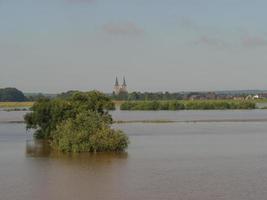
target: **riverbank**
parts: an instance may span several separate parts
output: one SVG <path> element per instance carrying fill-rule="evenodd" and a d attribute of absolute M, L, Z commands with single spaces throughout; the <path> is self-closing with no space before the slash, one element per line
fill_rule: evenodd
<path fill-rule="evenodd" d="M 226 123 L 244 122 L 267 122 L 267 118 L 265 119 L 230 119 L 212 120 L 183 120 L 179 121 L 171 120 L 123 120 L 114 121 L 113 124 L 133 124 L 138 123 L 151 124 L 155 124 L 174 123 L 223 123 L 228 122 Z M 24 120 L 14 121 L 10 120 L 12 121 L 0 121 L 0 124 L 24 124 L 25 122 Z"/>
<path fill-rule="evenodd" d="M 0 102 L 0 108 L 23 108 L 30 107 L 35 103 L 33 102 Z"/>

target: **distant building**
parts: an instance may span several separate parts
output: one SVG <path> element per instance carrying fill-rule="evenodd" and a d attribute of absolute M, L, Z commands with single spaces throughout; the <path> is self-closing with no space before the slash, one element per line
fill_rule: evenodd
<path fill-rule="evenodd" d="M 126 81 L 124 76 L 123 78 L 123 83 L 124 84 L 120 85 L 117 77 L 116 78 L 114 87 L 113 92 L 115 95 L 125 94 L 129 93 L 128 92 Z"/>
<path fill-rule="evenodd" d="M 208 99 L 212 99 L 211 100 L 217 99 L 217 94 L 214 92 L 208 92 L 206 95 L 207 100 Z"/>
<path fill-rule="evenodd" d="M 267 93 L 263 93 L 262 95 L 261 93 L 261 98 L 267 98 Z"/>
<path fill-rule="evenodd" d="M 255 95 L 254 94 L 253 99 L 260 99 L 260 95 Z"/>
<path fill-rule="evenodd" d="M 186 99 L 193 100 L 208 100 L 217 99 L 217 94 L 214 92 L 192 92 L 188 94 Z"/>
<path fill-rule="evenodd" d="M 264 98 L 260 95 L 249 95 L 244 99 L 249 100 L 261 99 Z"/>

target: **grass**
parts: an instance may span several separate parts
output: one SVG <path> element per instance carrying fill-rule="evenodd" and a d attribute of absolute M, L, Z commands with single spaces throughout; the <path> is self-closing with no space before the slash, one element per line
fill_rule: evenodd
<path fill-rule="evenodd" d="M 119 106 L 125 102 L 127 101 L 121 100 L 114 100 L 112 101 L 115 105 Z"/>
<path fill-rule="evenodd" d="M 253 101 L 257 102 L 255 103 L 267 103 L 267 99 L 257 99 Z"/>
<path fill-rule="evenodd" d="M 26 107 L 30 107 L 35 103 L 33 102 L 0 102 L 0 108 L 13 108 Z"/>

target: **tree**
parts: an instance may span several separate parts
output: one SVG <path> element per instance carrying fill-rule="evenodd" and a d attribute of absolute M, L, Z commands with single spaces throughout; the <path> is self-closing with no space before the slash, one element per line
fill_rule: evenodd
<path fill-rule="evenodd" d="M 40 139 L 46 139 L 51 141 L 52 146 L 62 151 L 74 152 L 93 151 L 115 151 L 124 150 L 128 144 L 128 137 L 123 132 L 114 130 L 111 128 L 112 118 L 108 111 L 114 108 L 114 105 L 110 99 L 100 92 L 93 91 L 84 93 L 80 92 L 76 92 L 70 97 L 66 99 L 62 99 L 58 98 L 54 99 L 41 99 L 36 102 L 32 108 L 32 112 L 27 114 L 25 118 L 27 129 L 36 129 L 35 136 Z M 99 139 L 97 142 L 96 138 Z"/>
<path fill-rule="evenodd" d="M 2 88 L 4 89 L 0 89 L 0 101 L 5 102 L 21 102 L 26 101 L 28 100 L 23 93 L 19 90 L 15 88 Z"/>

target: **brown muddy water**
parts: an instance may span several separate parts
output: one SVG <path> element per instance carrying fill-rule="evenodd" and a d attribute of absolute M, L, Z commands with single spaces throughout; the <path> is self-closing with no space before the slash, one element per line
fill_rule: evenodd
<path fill-rule="evenodd" d="M 71 200 L 75 199 L 80 200 L 129 200 L 181 200 L 267 200 L 267 123 L 262 121 L 240 122 L 224 122 L 223 119 L 260 119 L 267 118 L 267 111 L 229 111 L 225 112 L 215 111 L 165 112 L 113 112 L 113 116 L 118 120 L 146 120 L 163 119 L 167 120 L 174 119 L 182 121 L 186 119 L 222 119 L 222 122 L 182 123 L 133 123 L 117 124 L 113 127 L 122 129 L 129 135 L 131 143 L 126 153 L 111 153 L 70 155 L 66 154 L 60 154 L 52 152 L 47 144 L 33 141 L 31 133 L 26 133 L 24 124 L 0 123 L 0 200 Z M 7 118 L 15 120 L 21 113 L 6 114 L 6 112 L 0 112 L 0 118 Z"/>

